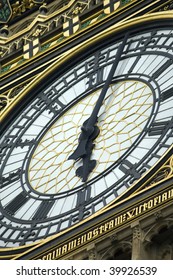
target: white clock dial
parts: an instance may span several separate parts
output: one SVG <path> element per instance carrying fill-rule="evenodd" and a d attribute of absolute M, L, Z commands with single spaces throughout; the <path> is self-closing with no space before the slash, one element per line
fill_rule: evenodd
<path fill-rule="evenodd" d="M 97 159 L 97 164 L 92 173 L 90 174 L 89 179 L 93 179 L 98 175 L 103 172 L 120 158 L 132 145 L 142 132 L 150 118 L 153 106 L 153 95 L 149 86 L 143 82 L 132 80 L 119 82 L 110 86 L 99 115 L 98 124 L 101 132 L 95 141 L 95 147 L 92 156 L 93 159 Z M 74 150 L 78 143 L 78 137 L 83 122 L 88 119 L 102 89 L 93 92 L 88 96 L 79 101 L 71 108 L 62 115 L 48 130 L 39 143 L 31 158 L 29 166 L 29 180 L 32 187 L 39 192 L 55 194 L 75 188 L 81 185 L 81 179 L 75 175 L 76 169 L 83 164 L 81 159 L 76 163 L 68 159 L 70 152 Z"/>
<path fill-rule="evenodd" d="M 154 30 L 150 23 L 143 26 L 132 27 L 129 33 L 113 34 L 84 52 L 80 50 L 77 58 L 72 62 L 69 58 L 61 67 L 53 69 L 50 75 L 44 77 L 33 91 L 29 92 L 30 101 L 25 104 L 18 115 L 14 112 L 13 120 L 5 128 L 0 140 L 0 246 L 5 247 L 19 246 L 43 239 L 70 227 L 101 210 L 110 203 L 126 195 L 138 185 L 143 175 L 152 176 L 153 166 L 159 166 L 161 158 L 166 160 L 167 155 L 171 152 L 173 140 L 173 49 L 173 24 L 160 22 Z M 86 161 L 81 157 L 77 160 L 68 160 L 80 143 L 81 128 L 85 121 L 90 117 L 94 107 L 102 93 L 104 87 L 116 60 L 118 60 L 117 66 L 109 84 L 107 92 L 98 114 L 97 126 L 100 130 L 99 134 L 94 138 L 87 163 L 94 161 L 96 163 L 89 173 L 87 180 L 82 180 L 79 173 L 79 167 L 86 168 Z"/>

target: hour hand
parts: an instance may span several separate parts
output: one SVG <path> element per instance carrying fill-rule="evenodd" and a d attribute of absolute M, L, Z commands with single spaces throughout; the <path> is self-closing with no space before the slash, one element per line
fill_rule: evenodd
<path fill-rule="evenodd" d="M 81 129 L 82 130 L 81 134 L 79 138 L 79 143 L 75 151 L 70 155 L 69 159 L 73 159 L 76 160 L 80 158 L 82 159 L 82 164 L 76 171 L 76 175 L 82 179 L 82 182 L 86 182 L 88 178 L 89 175 L 95 167 L 96 165 L 96 160 L 91 160 L 92 151 L 95 145 L 93 143 L 94 140 L 98 135 L 100 131 L 98 127 L 96 125 L 88 127 L 88 121 L 89 120 L 85 121 Z"/>
<path fill-rule="evenodd" d="M 86 145 L 88 140 L 86 139 L 88 138 L 84 138 L 80 140 L 79 139 L 79 143 L 77 147 L 73 153 L 69 156 L 68 160 L 76 160 L 86 155 Z M 81 135 L 83 136 L 82 132 Z"/>
<path fill-rule="evenodd" d="M 96 160 L 91 160 L 90 158 L 92 153 L 92 149 L 93 149 L 95 145 L 91 142 L 90 141 L 87 145 L 87 155 L 86 155 L 82 158 L 83 160 L 83 165 L 80 166 L 76 171 L 76 175 L 82 179 L 82 182 L 86 182 L 90 173 L 92 172 L 96 165 Z"/>
<path fill-rule="evenodd" d="M 96 126 L 89 126 L 88 123 L 89 119 L 87 119 L 83 124 L 81 128 L 81 132 L 82 131 L 79 138 L 79 143 L 77 147 L 74 152 L 70 155 L 68 159 L 79 160 L 77 159 L 82 158 L 88 154 L 88 149 L 87 147 L 89 142 L 93 141 L 98 135 L 99 133 L 99 128 Z"/>

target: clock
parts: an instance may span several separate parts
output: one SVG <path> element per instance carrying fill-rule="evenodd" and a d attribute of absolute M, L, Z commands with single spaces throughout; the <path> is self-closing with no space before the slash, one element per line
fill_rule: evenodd
<path fill-rule="evenodd" d="M 25 245 L 41 240 L 68 229 L 98 212 L 132 188 L 146 174 L 152 169 L 172 146 L 173 138 L 173 20 L 150 19 L 145 19 L 123 24 L 116 30 L 112 29 L 97 36 L 94 41 L 90 40 L 77 49 L 73 55 L 68 56 L 59 66 L 57 62 L 48 69 L 22 101 L 22 106 L 15 111 L 11 119 L 4 128 L 1 138 L 0 197 L 0 246 L 5 248 Z"/>

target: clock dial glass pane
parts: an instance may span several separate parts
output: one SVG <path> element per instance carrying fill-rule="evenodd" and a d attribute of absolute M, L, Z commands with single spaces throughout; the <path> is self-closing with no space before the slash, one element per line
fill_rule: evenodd
<path fill-rule="evenodd" d="M 149 86 L 142 82 L 129 80 L 110 85 L 109 89 L 99 114 L 98 125 L 100 129 L 100 133 L 95 142 L 95 147 L 92 154 L 92 159 L 97 158 L 97 164 L 93 171 L 90 175 L 89 179 L 93 179 L 99 174 L 103 172 L 120 158 L 131 146 L 142 132 L 146 124 L 149 120 L 153 106 L 153 95 Z M 61 116 L 48 130 L 39 143 L 32 156 L 29 166 L 29 180 L 32 187 L 39 192 L 48 193 L 57 193 L 75 188 L 81 185 L 81 179 L 76 176 L 76 171 L 82 164 L 82 159 L 75 163 L 68 159 L 70 152 L 75 150 L 78 143 L 78 139 L 81 132 L 81 127 L 85 120 L 88 119 L 100 94 L 101 89 L 93 92 L 88 96 L 78 102 L 70 109 Z"/>
<path fill-rule="evenodd" d="M 113 36 L 97 49 L 91 48 L 92 53 L 76 61 L 69 70 L 65 64 L 65 71 L 54 80 L 50 81 L 14 119 L 9 126 L 3 133 L 0 142 L 1 146 L 0 151 L 0 247 L 6 247 L 21 246 L 50 236 L 70 227 L 95 213 L 103 208 L 129 189 L 148 171 L 152 169 L 172 146 L 173 140 L 173 47 L 172 43 L 173 37 L 172 24 L 163 26 L 159 25 L 154 31 L 151 27 L 138 29 L 130 33 L 98 116 L 99 135 L 93 142 L 95 146 L 92 151 L 91 160 L 96 160 L 96 167 L 90 172 L 87 182 L 83 182 L 75 173 L 84 164 L 81 159 L 77 162 L 67 159 L 77 147 L 82 124 L 90 115 L 107 78 L 116 56 L 118 48 L 122 43 L 123 38 Z"/>

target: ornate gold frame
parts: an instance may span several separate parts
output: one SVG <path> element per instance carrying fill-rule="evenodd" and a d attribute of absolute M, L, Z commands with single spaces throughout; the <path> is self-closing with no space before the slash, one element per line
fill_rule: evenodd
<path fill-rule="evenodd" d="M 53 64 L 46 69 L 38 76 L 33 79 L 30 83 L 7 109 L 3 114 L 1 120 L 5 121 L 5 119 L 11 110 L 15 110 L 15 105 L 16 107 L 21 100 L 36 86 L 40 83 L 43 78 L 55 71 L 58 67 L 62 67 L 68 60 L 73 58 L 79 51 L 85 51 L 88 47 L 97 42 L 112 34 L 121 32 L 131 27 L 139 24 L 143 24 L 146 22 L 151 22 L 162 19 L 168 19 L 173 20 L 173 14 L 170 10 L 170 12 L 161 12 L 147 15 L 119 23 L 115 24 L 84 42 L 79 45 L 74 47 L 65 53 L 61 57 L 57 57 L 57 61 L 54 61 Z M 44 240 L 39 241 L 34 243 L 30 245 L 26 245 L 19 248 L 0 249 L 0 251 L 5 253 L 10 251 L 12 252 L 22 249 L 20 248 L 26 249 L 26 252 L 32 251 L 33 248 L 37 248 L 50 241 L 55 239 L 76 228 L 83 225 L 87 222 L 92 220 L 92 219 L 97 217 L 104 212 L 104 213 L 111 209 L 115 207 L 115 201 L 110 204 L 110 205 L 99 211 L 97 213 L 81 222 L 67 229 Z M 160 181 L 150 185 L 146 182 L 147 189 L 151 188 L 157 185 L 161 182 L 165 181 L 173 177 L 173 156 L 172 154 L 168 164 L 168 160 L 165 166 L 169 165 L 171 170 L 168 177 L 165 178 Z M 133 196 L 139 195 L 139 189 L 137 194 L 136 192 L 128 198 L 116 204 L 116 206 L 121 203 L 126 201 Z M 14 259 L 19 257 L 19 256 L 24 254 L 16 253 L 11 255 Z M 140 189 L 141 193 L 146 191 L 144 184 Z M 138 202 L 143 200 L 139 199 Z M 132 189 L 135 184 L 131 187 Z M 172 144 L 171 149 L 173 148 Z M 16 257 L 13 256 L 16 255 Z"/>

